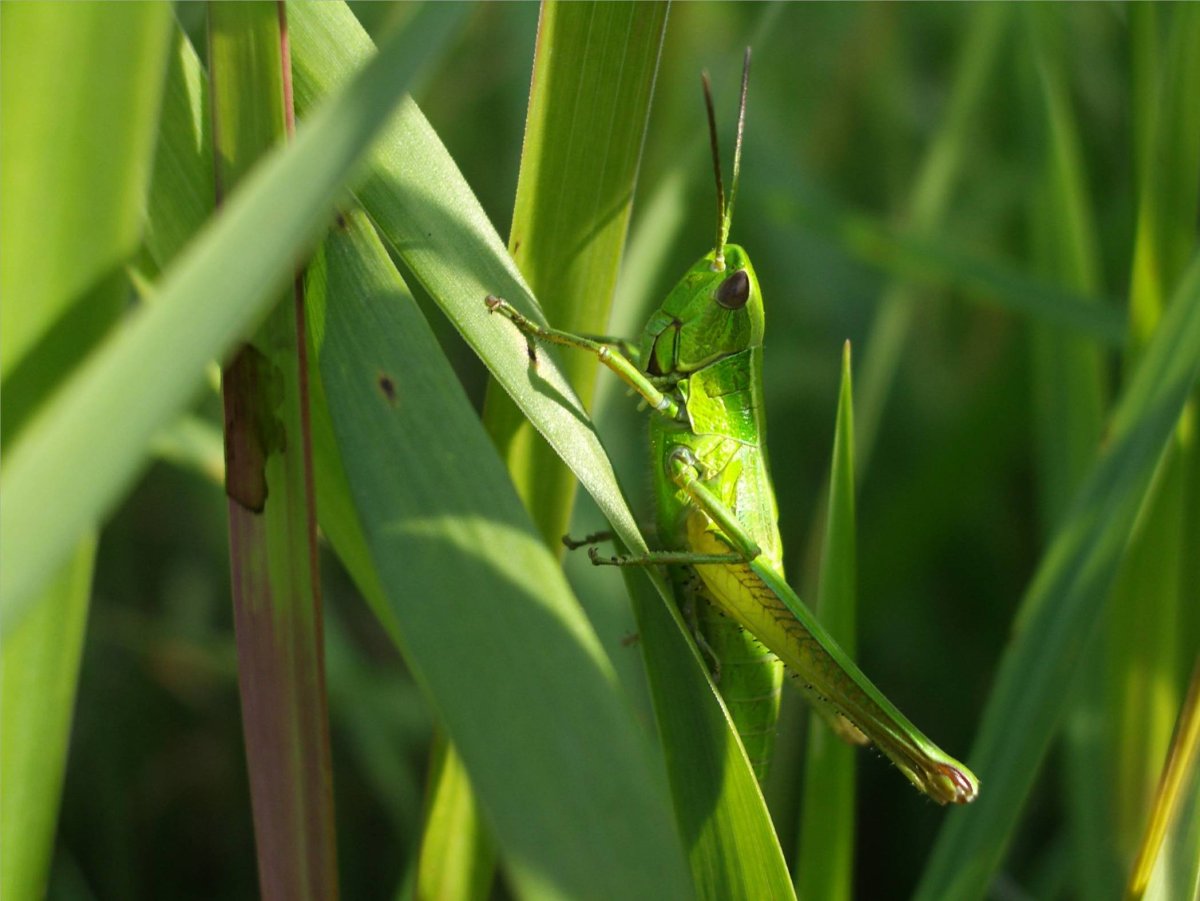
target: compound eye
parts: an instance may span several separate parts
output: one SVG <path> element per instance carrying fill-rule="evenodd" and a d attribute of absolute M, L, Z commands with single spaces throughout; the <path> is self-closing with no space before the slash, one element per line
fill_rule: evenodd
<path fill-rule="evenodd" d="M 743 308 L 749 299 L 750 291 L 749 279 L 746 270 L 741 269 L 734 272 L 725 279 L 717 289 L 715 293 L 715 299 L 722 307 L 732 310 L 737 310 Z"/>

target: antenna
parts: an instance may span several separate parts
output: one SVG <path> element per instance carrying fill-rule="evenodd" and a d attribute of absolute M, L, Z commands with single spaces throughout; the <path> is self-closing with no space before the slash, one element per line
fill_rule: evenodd
<path fill-rule="evenodd" d="M 719 153 L 719 145 L 711 85 L 708 73 L 705 70 L 702 74 L 702 81 L 707 113 L 712 157 L 717 191 L 718 213 L 714 263 L 717 271 L 724 270 L 724 248 L 727 231 L 725 211 L 726 209 L 722 174 Z"/>
<path fill-rule="evenodd" d="M 718 204 L 717 235 L 714 257 L 714 268 L 718 271 L 724 270 L 724 250 L 731 225 L 733 206 L 740 177 L 741 155 L 745 121 L 745 113 L 751 51 L 749 46 L 745 51 L 734 155 L 732 179 L 730 194 L 727 203 L 725 195 L 719 155 L 719 145 L 711 85 L 707 71 L 701 73 L 707 112 Z"/>
<path fill-rule="evenodd" d="M 748 45 L 745 50 L 734 155 L 733 162 L 732 182 L 728 202 L 724 207 L 720 244 L 723 250 L 730 229 L 734 204 L 740 179 L 740 171 L 745 119 L 749 72 L 751 55 L 751 50 Z"/>

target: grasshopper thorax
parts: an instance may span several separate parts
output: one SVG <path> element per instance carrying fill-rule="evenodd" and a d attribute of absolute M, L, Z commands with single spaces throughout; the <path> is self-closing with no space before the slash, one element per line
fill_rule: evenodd
<path fill-rule="evenodd" d="M 647 373 L 653 376 L 685 375 L 720 359 L 762 344 L 764 322 L 762 300 L 758 282 L 748 256 L 740 246 L 728 243 L 724 248 L 725 266 L 719 270 L 714 268 L 716 250 L 709 252 L 689 269 L 668 296 L 661 308 L 650 318 L 642 337 L 642 359 Z"/>

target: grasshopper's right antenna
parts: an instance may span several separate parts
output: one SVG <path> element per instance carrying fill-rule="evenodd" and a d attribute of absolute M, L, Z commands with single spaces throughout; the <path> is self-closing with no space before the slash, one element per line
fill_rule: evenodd
<path fill-rule="evenodd" d="M 725 195 L 719 153 L 719 144 L 710 79 L 707 72 L 702 72 L 702 77 L 709 127 L 711 147 L 717 191 L 718 207 L 717 238 L 714 250 L 714 269 L 720 271 L 725 268 L 724 251 L 730 229 L 734 202 L 740 178 L 740 170 L 751 50 L 748 46 L 745 51 L 733 164 L 732 180 L 730 194 L 727 203 Z"/>
<path fill-rule="evenodd" d="M 740 171 L 746 107 L 751 51 L 748 45 L 745 52 L 738 114 L 731 187 L 728 201 L 725 205 L 722 226 L 721 244 L 722 248 L 728 236 L 731 224 L 734 204 L 740 180 Z"/>
<path fill-rule="evenodd" d="M 717 192 L 718 211 L 716 243 L 714 249 L 714 269 L 720 271 L 724 269 L 724 249 L 727 235 L 725 198 L 719 152 L 719 145 L 710 78 L 706 70 L 702 74 L 702 81 L 709 128 L 711 149 Z"/>

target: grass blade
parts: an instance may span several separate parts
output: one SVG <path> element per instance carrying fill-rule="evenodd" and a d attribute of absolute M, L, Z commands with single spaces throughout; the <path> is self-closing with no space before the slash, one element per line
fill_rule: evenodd
<path fill-rule="evenodd" d="M 1200 888 L 1200 854 L 1195 853 L 1200 846 L 1200 657 L 1196 657 L 1189 690 L 1182 706 L 1167 760 L 1160 779 L 1151 816 L 1135 862 L 1126 895 L 1127 901 L 1139 901 L 1144 897 L 1159 899 L 1194 897 Z"/>
<path fill-rule="evenodd" d="M 683 838 L 698 897 L 715 901 L 728 898 L 789 898 L 795 896 L 786 864 L 755 777 L 723 703 L 693 643 L 684 636 L 677 610 L 651 591 L 646 579 L 626 570 L 623 574 L 633 603 L 640 638 L 673 794 L 675 814 Z"/>
<path fill-rule="evenodd" d="M 800 898 L 821 898 L 835 901 L 852 898 L 855 830 L 855 748 L 838 739 L 819 715 L 812 711 L 809 716 L 799 848 L 796 870 L 796 891 Z M 847 654 L 855 656 L 856 574 L 854 435 L 850 345 L 847 341 L 843 352 L 841 380 L 830 475 L 830 495 L 816 611 L 822 624 Z"/>
<path fill-rule="evenodd" d="M 417 868 L 416 883 L 416 898 L 446 901 L 480 901 L 489 897 L 495 869 L 494 841 L 489 835 L 463 763 L 451 746 L 443 738 L 435 748 L 435 766 L 430 778 L 430 800 Z"/>
<path fill-rule="evenodd" d="M 5 788 L 0 797 L 0 846 L 5 864 L 0 870 L 0 894 L 7 898 L 43 898 L 52 852 L 90 596 L 95 539 L 83 539 L 74 556 L 47 587 L 35 611 L 14 630 L 6 630 L 0 662 L 0 725 L 4 736 L 0 748 L 0 778 Z"/>
<path fill-rule="evenodd" d="M 233 602 L 243 726 L 253 808 L 260 889 L 266 899 L 334 899 L 338 894 L 329 728 L 325 688 L 324 643 L 318 575 L 302 284 L 297 280 L 224 369 L 222 379 L 227 467 L 225 482 L 229 522 Z M 208 38 L 218 201 L 235 187 L 271 148 L 294 132 L 283 6 L 273 2 L 210 5 Z"/>

